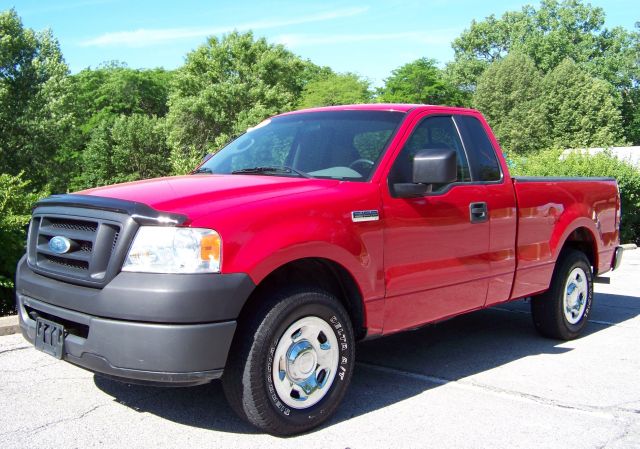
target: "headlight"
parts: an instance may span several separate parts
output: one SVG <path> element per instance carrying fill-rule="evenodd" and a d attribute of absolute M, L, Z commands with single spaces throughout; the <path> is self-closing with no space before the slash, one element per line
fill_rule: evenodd
<path fill-rule="evenodd" d="M 122 269 L 124 271 L 162 273 L 195 273 L 220 272 L 221 266 L 221 240 L 218 233 L 209 229 L 154 226 L 141 226 L 138 230 Z"/>

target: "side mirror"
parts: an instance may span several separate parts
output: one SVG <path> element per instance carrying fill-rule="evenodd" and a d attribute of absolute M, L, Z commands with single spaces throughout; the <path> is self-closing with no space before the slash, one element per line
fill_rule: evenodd
<path fill-rule="evenodd" d="M 413 183 L 424 184 L 448 184 L 457 180 L 457 156 L 455 150 L 443 149 L 437 149 L 435 150 L 421 150 L 415 156 L 413 162 Z"/>
<path fill-rule="evenodd" d="M 448 184 L 457 180 L 457 155 L 454 150 L 446 149 L 420 150 L 414 157 L 412 168 L 412 183 L 398 183 L 393 185 L 395 196 L 403 198 L 421 196 L 429 192 L 433 184 Z"/>

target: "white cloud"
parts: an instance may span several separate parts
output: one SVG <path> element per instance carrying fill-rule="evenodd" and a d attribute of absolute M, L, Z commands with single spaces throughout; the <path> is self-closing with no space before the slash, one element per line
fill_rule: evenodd
<path fill-rule="evenodd" d="M 141 29 L 130 31 L 111 32 L 83 41 L 80 45 L 85 47 L 98 46 L 119 46 L 142 47 L 155 45 L 171 41 L 222 34 L 236 30 L 241 31 L 267 29 L 307 23 L 331 20 L 359 15 L 367 11 L 369 7 L 353 7 L 290 19 L 270 19 L 230 26 L 214 27 L 201 27 L 150 29 Z"/>
<path fill-rule="evenodd" d="M 275 42 L 283 44 L 290 48 L 294 48 L 308 46 L 343 44 L 365 42 L 406 40 L 415 43 L 438 45 L 442 45 L 449 44 L 460 31 L 459 29 L 446 29 L 442 30 L 433 30 L 428 32 L 416 31 L 388 33 L 353 34 L 331 35 L 289 34 L 280 35 L 274 38 Z"/>

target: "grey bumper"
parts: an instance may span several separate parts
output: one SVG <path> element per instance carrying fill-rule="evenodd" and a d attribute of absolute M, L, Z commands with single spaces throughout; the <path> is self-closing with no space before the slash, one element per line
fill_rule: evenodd
<path fill-rule="evenodd" d="M 31 271 L 22 260 L 19 265 L 17 277 L 17 302 L 22 333 L 28 341 L 34 342 L 36 318 L 41 317 L 64 325 L 68 332 L 65 336 L 63 359 L 86 369 L 129 382 L 180 385 L 193 385 L 205 383 L 222 375 L 236 326 L 235 320 L 253 285 L 247 275 L 179 275 L 183 279 L 175 279 L 170 275 L 155 275 L 131 273 L 121 273 L 103 289 L 77 286 L 38 275 Z"/>
<path fill-rule="evenodd" d="M 159 323 L 205 323 L 236 319 L 247 299 L 255 287 L 250 277 L 244 273 L 230 274 L 164 274 L 121 272 L 103 288 L 87 287 L 53 279 L 36 273 L 30 269 L 24 257 L 18 264 L 16 275 L 16 292 L 62 308 L 104 318 Z"/>

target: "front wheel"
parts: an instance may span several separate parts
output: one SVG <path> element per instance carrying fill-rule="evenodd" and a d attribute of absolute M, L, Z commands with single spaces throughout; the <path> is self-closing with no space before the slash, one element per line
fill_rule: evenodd
<path fill-rule="evenodd" d="M 532 298 L 531 306 L 532 314 L 535 327 L 543 336 L 565 340 L 570 340 L 578 337 L 588 322 L 593 302 L 593 276 L 590 264 L 584 253 L 571 249 L 563 252 L 557 261 L 549 290 Z"/>
<path fill-rule="evenodd" d="M 279 435 L 291 435 L 309 430 L 319 425 L 334 413 L 344 395 L 352 375 L 355 360 L 354 336 L 350 320 L 344 308 L 336 298 L 323 291 L 306 288 L 301 288 L 263 296 L 259 307 L 240 323 L 229 356 L 223 377 L 223 386 L 228 400 L 234 410 L 242 417 L 264 431 Z"/>

